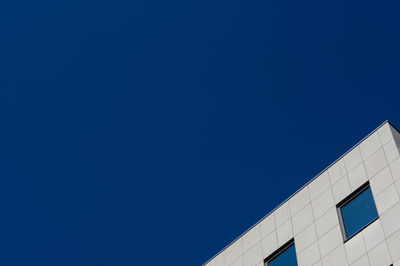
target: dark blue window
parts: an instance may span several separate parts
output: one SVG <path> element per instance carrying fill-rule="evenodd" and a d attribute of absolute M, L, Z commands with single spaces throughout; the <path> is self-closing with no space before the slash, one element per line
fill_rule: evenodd
<path fill-rule="evenodd" d="M 339 205 L 342 222 L 342 226 L 344 227 L 345 239 L 347 239 L 354 235 L 378 217 L 378 215 L 373 198 L 370 187 L 366 183 L 360 190 L 360 191 L 353 195 L 340 206 Z"/>
<path fill-rule="evenodd" d="M 298 266 L 297 261 L 294 242 L 293 244 L 293 241 L 290 245 L 280 252 L 274 257 L 268 261 L 267 261 L 266 265 L 269 266 Z"/>

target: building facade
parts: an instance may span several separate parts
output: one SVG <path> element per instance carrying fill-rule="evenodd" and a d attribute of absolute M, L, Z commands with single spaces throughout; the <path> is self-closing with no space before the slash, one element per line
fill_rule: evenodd
<path fill-rule="evenodd" d="M 400 133 L 387 121 L 380 126 L 290 197 L 229 245 L 204 264 L 204 266 L 345 266 L 400 266 Z"/>

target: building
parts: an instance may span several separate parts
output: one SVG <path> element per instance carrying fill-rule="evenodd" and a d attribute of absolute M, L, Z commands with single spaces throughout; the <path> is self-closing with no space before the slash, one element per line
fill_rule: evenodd
<path fill-rule="evenodd" d="M 400 266 L 400 132 L 389 122 L 385 122 L 281 204 L 207 262 L 203 266 L 294 266 L 322 266 Z"/>

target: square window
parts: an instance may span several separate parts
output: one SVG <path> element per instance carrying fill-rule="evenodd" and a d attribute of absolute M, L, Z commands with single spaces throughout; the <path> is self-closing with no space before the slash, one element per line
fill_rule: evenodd
<path fill-rule="evenodd" d="M 294 238 L 289 241 L 280 248 L 264 260 L 265 264 L 265 266 L 297 266 L 297 260 L 294 242 Z"/>
<path fill-rule="evenodd" d="M 341 227 L 345 242 L 346 241 L 378 218 L 378 214 L 376 208 L 372 194 L 369 184 L 369 181 L 363 185 L 341 202 L 337 205 L 340 223 L 341 223 Z"/>

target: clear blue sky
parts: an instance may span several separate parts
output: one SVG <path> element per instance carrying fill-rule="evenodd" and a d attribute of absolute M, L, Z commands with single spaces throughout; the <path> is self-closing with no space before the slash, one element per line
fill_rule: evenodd
<path fill-rule="evenodd" d="M 262 0 L 213 0 L 59 1 L 17 1 L 3 1 L 0 5 L 0 163 L 1 249 L 0 264 L 12 266 L 129 265 L 200 265 L 253 224 L 387 118 L 400 127 L 400 30 L 399 1 L 343 0 L 326 1 Z"/>

